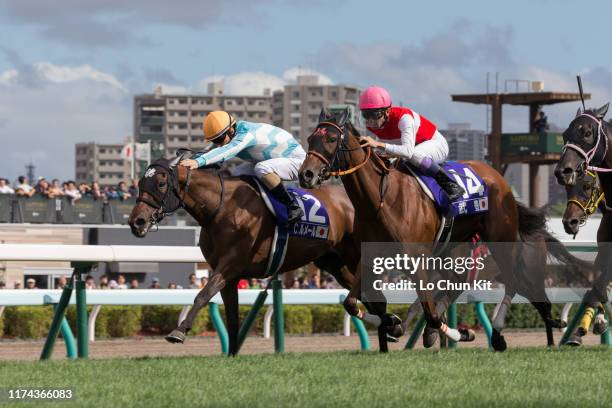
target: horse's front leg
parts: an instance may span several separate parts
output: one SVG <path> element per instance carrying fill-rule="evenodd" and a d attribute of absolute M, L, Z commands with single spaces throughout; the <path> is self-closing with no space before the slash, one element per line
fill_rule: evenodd
<path fill-rule="evenodd" d="M 189 311 L 185 319 L 180 323 L 180 325 L 164 338 L 169 342 L 174 343 L 183 343 L 185 340 L 187 332 L 190 330 L 197 315 L 201 309 L 209 303 L 213 296 L 219 292 L 225 285 L 226 281 L 222 273 L 218 272 L 213 274 L 207 284 L 200 291 L 195 298 L 193 306 Z"/>

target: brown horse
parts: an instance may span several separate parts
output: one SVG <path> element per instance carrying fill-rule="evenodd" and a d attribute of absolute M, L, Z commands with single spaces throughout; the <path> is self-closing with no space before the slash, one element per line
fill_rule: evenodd
<path fill-rule="evenodd" d="M 177 164 L 181 157 L 171 160 L 161 158 L 153 163 L 140 181 L 138 203 L 133 209 L 129 221 L 133 234 L 141 238 L 166 215 L 182 207 L 202 226 L 199 243 L 202 252 L 213 271 L 208 283 L 198 294 L 191 309 L 183 322 L 165 338 L 171 342 L 183 342 L 198 312 L 220 291 L 225 307 L 230 356 L 237 353 L 237 336 L 239 327 L 237 282 L 241 279 L 265 278 L 270 250 L 274 234 L 275 220 L 267 208 L 257 188 L 249 179 L 232 177 L 226 179 L 217 167 L 191 171 Z M 342 186 L 331 186 L 325 189 L 310 192 L 327 208 L 331 224 L 327 241 L 290 237 L 284 261 L 279 271 L 283 272 L 293 270 L 313 261 L 321 268 L 331 272 L 339 283 L 346 288 L 351 288 L 354 281 L 354 272 L 360 256 L 360 249 L 352 236 L 354 210 Z M 376 305 L 368 305 L 372 310 L 376 310 Z"/>
<path fill-rule="evenodd" d="M 355 222 L 354 233 L 360 242 L 381 242 L 422 243 L 431 246 L 442 222 L 436 207 L 413 177 L 397 169 L 391 169 L 371 150 L 360 145 L 357 131 L 347 119 L 347 112 L 336 118 L 323 109 L 317 129 L 309 138 L 309 152 L 300 170 L 300 184 L 306 188 L 315 188 L 332 175 L 339 175 L 355 208 Z M 486 242 L 505 243 L 505 248 L 491 246 L 491 252 L 500 271 L 499 281 L 505 284 L 505 296 L 494 318 L 492 344 L 495 350 L 505 350 L 506 344 L 501 332 L 507 311 L 515 294 L 523 292 L 551 325 L 559 327 L 561 323 L 550 316 L 550 304 L 547 300 L 542 281 L 537 287 L 526 285 L 522 278 L 528 275 L 520 254 L 521 248 L 518 244 L 521 240 L 538 242 L 545 251 L 548 239 L 555 240 L 546 231 L 545 214 L 517 204 L 509 186 L 501 174 L 483 162 L 470 161 L 466 163 L 486 182 L 489 193 L 489 211 L 478 215 L 456 218 L 450 240 L 454 242 L 469 242 L 476 233 Z M 458 341 L 470 341 L 470 335 L 467 331 L 448 328 L 441 320 L 435 306 L 432 290 L 417 290 L 428 324 L 435 329 L 439 329 L 452 339 Z M 367 319 L 371 318 L 359 310 L 356 303 L 361 287 L 362 269 L 359 263 L 355 284 L 344 304 L 349 314 Z M 417 280 L 426 284 L 429 278 L 422 268 L 416 271 Z M 335 167 L 347 169 L 334 171 Z"/>

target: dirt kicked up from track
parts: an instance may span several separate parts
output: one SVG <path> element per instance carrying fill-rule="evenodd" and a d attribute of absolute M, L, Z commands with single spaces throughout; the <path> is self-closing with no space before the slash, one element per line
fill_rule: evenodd
<path fill-rule="evenodd" d="M 190 336 L 184 344 L 169 344 L 161 337 L 153 337 L 147 336 L 127 339 L 107 339 L 97 340 L 89 344 L 89 357 L 96 359 L 128 357 L 192 356 L 218 355 L 220 351 L 220 342 L 215 336 Z M 305 352 L 355 350 L 359 349 L 359 338 L 354 334 L 349 337 L 332 335 L 285 336 L 285 352 Z M 0 360 L 38 360 L 43 346 L 43 341 L 10 340 L 4 339 L 0 341 Z M 508 331 L 504 333 L 509 348 L 516 347 L 546 346 L 546 339 L 544 331 Z M 266 339 L 258 336 L 251 336 L 246 339 L 240 354 L 257 354 L 274 352 L 274 342 L 273 338 Z M 486 347 L 486 337 L 483 332 L 477 332 L 476 341 L 469 343 L 461 343 L 460 347 Z M 66 349 L 62 340 L 58 339 L 52 358 L 61 359 L 66 357 Z M 584 345 L 599 345 L 599 336 L 590 335 L 583 337 Z M 390 350 L 401 350 L 409 337 L 404 336 L 399 343 L 390 343 Z M 377 350 L 377 338 L 370 336 L 370 349 Z M 562 333 L 555 331 L 555 342 L 559 341 Z M 416 348 L 423 348 L 420 338 Z"/>

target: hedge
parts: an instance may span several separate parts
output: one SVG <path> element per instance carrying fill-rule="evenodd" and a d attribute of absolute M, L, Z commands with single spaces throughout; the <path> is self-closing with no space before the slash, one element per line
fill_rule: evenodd
<path fill-rule="evenodd" d="M 176 327 L 181 306 L 102 306 L 96 321 L 96 338 L 133 336 L 141 332 L 164 335 Z M 285 329 L 288 334 L 336 333 L 341 333 L 344 313 L 342 305 L 288 305 L 284 307 L 285 313 Z M 0 321 L 0 332 L 12 337 L 38 339 L 46 336 L 52 319 L 52 306 L 21 307 L 6 307 L 4 314 Z M 536 310 L 530 305 L 520 304 L 512 305 L 506 317 L 506 328 L 540 328 L 545 326 Z M 478 329 L 479 325 L 473 305 L 458 305 L 458 324 Z M 190 335 L 213 330 L 207 307 L 200 311 Z M 408 309 L 408 305 L 388 305 L 388 311 L 404 318 Z M 262 308 L 255 321 L 252 333 L 261 334 L 263 330 L 263 319 L 265 308 Z M 66 315 L 74 333 L 75 327 L 76 307 L 72 305 L 67 310 Z M 240 321 L 243 322 L 251 306 L 239 306 Z M 553 305 L 553 316 L 559 318 L 563 304 Z M 495 305 L 485 305 L 488 314 L 490 317 Z M 222 317 L 225 317 L 223 307 L 221 306 Z M 91 311 L 91 306 L 87 308 Z"/>
<path fill-rule="evenodd" d="M 19 338 L 38 339 L 46 336 L 50 327 L 53 313 L 52 306 L 19 306 L 15 307 L 6 307 L 4 312 L 5 318 L 4 333 L 9 336 Z"/>

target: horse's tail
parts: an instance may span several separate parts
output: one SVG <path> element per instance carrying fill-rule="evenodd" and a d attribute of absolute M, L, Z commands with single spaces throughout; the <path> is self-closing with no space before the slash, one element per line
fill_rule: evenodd
<path fill-rule="evenodd" d="M 561 263 L 572 267 L 572 269 L 582 271 L 581 276 L 587 271 L 594 271 L 594 263 L 580 259 L 570 253 L 564 245 L 547 230 L 547 218 L 546 207 L 538 208 L 530 208 L 518 202 L 519 224 L 519 234 L 522 242 L 532 242 L 543 239 L 546 243 L 547 253 Z"/>

